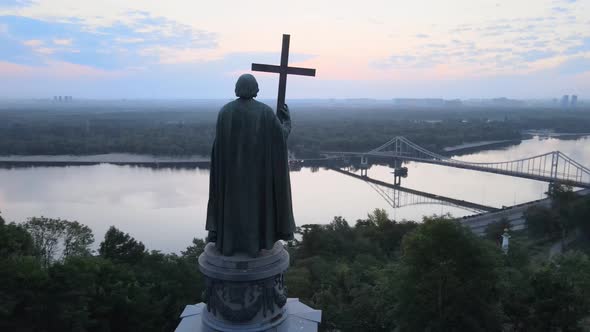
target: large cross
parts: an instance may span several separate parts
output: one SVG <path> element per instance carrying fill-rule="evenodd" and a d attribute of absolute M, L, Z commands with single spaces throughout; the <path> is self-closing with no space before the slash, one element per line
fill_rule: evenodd
<path fill-rule="evenodd" d="M 290 35 L 286 34 L 283 34 L 282 44 L 281 61 L 280 66 L 254 63 L 252 65 L 252 71 L 259 71 L 263 72 L 280 73 L 277 104 L 277 112 L 285 103 L 286 89 L 287 75 L 289 74 L 307 76 L 315 76 L 316 70 L 307 68 L 289 67 L 288 64 L 289 51 Z"/>

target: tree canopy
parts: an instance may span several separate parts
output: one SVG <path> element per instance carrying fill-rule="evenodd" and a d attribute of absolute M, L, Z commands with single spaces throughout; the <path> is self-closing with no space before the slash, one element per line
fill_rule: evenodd
<path fill-rule="evenodd" d="M 323 311 L 322 326 L 323 330 L 361 331 L 580 331 L 590 309 L 590 259 L 582 252 L 570 252 L 536 264 L 517 236 L 512 240 L 507 254 L 502 254 L 496 242 L 477 237 L 448 215 L 425 218 L 421 223 L 392 221 L 384 210 L 377 210 L 352 225 L 340 216 L 327 225 L 307 225 L 300 227 L 297 239 L 287 244 L 293 260 L 285 278 L 289 295 Z M 173 331 L 179 322 L 179 316 L 185 305 L 200 302 L 204 284 L 196 261 L 206 245 L 202 239 L 196 239 L 179 255 L 147 250 L 142 243 L 115 227 L 108 229 L 96 255 L 86 245 L 89 238 L 83 225 L 59 219 L 33 218 L 21 224 L 0 222 L 0 331 Z M 71 249 L 64 257 L 58 250 L 48 250 L 57 236 L 60 249 L 68 242 Z M 572 204 L 571 216 L 585 215 L 587 204 Z M 72 227 L 69 238 L 66 227 Z M 61 226 L 49 225 L 50 220 Z"/>

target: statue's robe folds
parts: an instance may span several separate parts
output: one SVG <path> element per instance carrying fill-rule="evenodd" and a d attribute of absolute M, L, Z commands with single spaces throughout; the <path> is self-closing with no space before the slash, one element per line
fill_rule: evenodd
<path fill-rule="evenodd" d="M 238 252 L 256 256 L 261 249 L 271 249 L 277 240 L 292 240 L 295 229 L 292 206 L 287 147 L 286 142 L 290 129 L 290 122 L 288 118 L 281 122 L 270 107 L 251 98 L 240 98 L 225 105 L 219 112 L 216 129 L 216 135 L 211 156 L 210 187 L 206 227 L 210 234 L 209 240 L 214 242 L 221 253 L 228 256 Z"/>

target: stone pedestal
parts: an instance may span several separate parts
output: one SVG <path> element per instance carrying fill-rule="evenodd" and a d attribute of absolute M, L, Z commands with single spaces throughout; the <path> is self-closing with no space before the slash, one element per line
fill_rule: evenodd
<path fill-rule="evenodd" d="M 278 325 L 265 330 L 265 332 L 317 332 L 319 323 L 321 322 L 321 311 L 313 309 L 300 302 L 297 298 L 288 298 L 285 307 L 285 311 L 286 319 Z M 181 315 L 181 322 L 174 332 L 215 332 L 223 330 L 216 330 L 203 323 L 203 314 L 207 311 L 205 302 L 193 305 L 187 305 Z M 235 331 L 235 328 L 229 331 Z"/>
<path fill-rule="evenodd" d="M 284 285 L 284 274 L 289 265 L 289 255 L 279 240 L 271 250 L 262 250 L 256 259 L 245 255 L 224 256 L 220 254 L 212 243 L 208 244 L 199 258 L 199 267 L 206 280 L 206 289 L 203 295 L 205 303 L 187 305 L 181 316 L 181 321 L 175 332 L 249 331 L 282 332 L 316 332 L 321 319 L 321 311 L 312 309 L 294 298 L 288 299 Z"/>
<path fill-rule="evenodd" d="M 246 255 L 222 256 L 212 243 L 207 245 L 204 252 L 199 258 L 199 267 L 206 279 L 206 289 L 203 295 L 206 306 L 202 313 L 202 323 L 213 330 L 226 331 L 267 331 L 281 324 L 287 317 L 285 306 L 287 302 L 286 290 L 284 286 L 284 273 L 289 265 L 289 255 L 279 240 L 271 250 L 262 250 L 256 259 Z"/>

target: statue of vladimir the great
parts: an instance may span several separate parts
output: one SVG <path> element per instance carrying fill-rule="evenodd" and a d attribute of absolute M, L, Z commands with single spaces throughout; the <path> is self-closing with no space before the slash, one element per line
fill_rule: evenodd
<path fill-rule="evenodd" d="M 261 249 L 271 249 L 277 240 L 292 240 L 295 229 L 292 206 L 287 147 L 286 141 L 291 129 L 290 116 L 287 105 L 277 111 L 276 116 L 269 106 L 255 100 L 259 90 L 255 77 L 249 74 L 245 74 L 239 77 L 235 87 L 237 99 L 223 106 L 219 113 L 216 128 L 216 135 L 211 155 L 210 184 L 206 228 L 209 232 L 209 241 L 214 242 L 218 250 L 227 257 L 241 252 L 256 257 Z"/>

